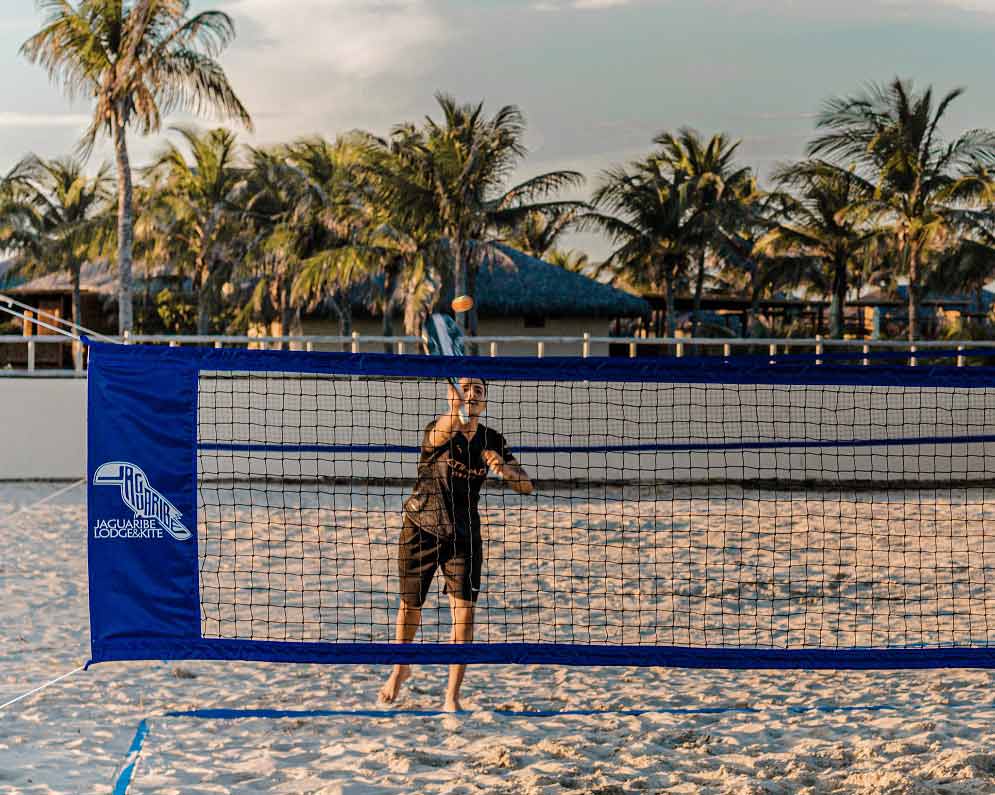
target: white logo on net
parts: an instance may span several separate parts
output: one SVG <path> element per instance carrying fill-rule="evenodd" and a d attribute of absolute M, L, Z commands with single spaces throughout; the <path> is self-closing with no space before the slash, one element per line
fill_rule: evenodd
<path fill-rule="evenodd" d="M 115 461 L 102 464 L 94 474 L 93 485 L 119 486 L 122 502 L 134 513 L 134 521 L 100 520 L 94 530 L 97 537 L 117 537 L 140 538 L 155 537 L 148 532 L 155 530 L 165 531 L 178 540 L 188 540 L 192 534 L 181 521 L 182 515 L 170 502 L 151 486 L 147 477 L 141 468 L 131 463 Z"/>

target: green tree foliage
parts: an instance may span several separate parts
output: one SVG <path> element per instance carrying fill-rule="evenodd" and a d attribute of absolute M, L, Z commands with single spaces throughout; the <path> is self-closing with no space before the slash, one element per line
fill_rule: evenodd
<path fill-rule="evenodd" d="M 956 244 L 956 237 L 978 227 L 978 216 L 970 210 L 990 207 L 995 197 L 995 185 L 987 169 L 995 158 L 995 131 L 970 129 L 948 142 L 939 129 L 950 107 L 964 92 L 960 89 L 950 91 L 937 102 L 930 87 L 918 93 L 909 82 L 896 79 L 885 85 L 873 85 L 857 95 L 828 100 L 816 123 L 821 132 L 808 146 L 809 156 L 827 158 L 843 168 L 853 166 L 856 172 L 875 187 L 872 195 L 855 200 L 844 215 L 857 224 L 889 231 L 892 237 L 899 270 L 908 277 L 909 340 L 918 337 L 922 289 L 930 264 L 940 260 L 944 251 Z"/>
<path fill-rule="evenodd" d="M 84 263 L 102 255 L 113 234 L 110 212 L 111 182 L 108 165 L 100 166 L 92 176 L 86 174 L 80 160 L 73 158 L 46 160 L 30 156 L 20 162 L 8 176 L 8 190 L 4 209 L 0 209 L 0 233 L 8 247 L 17 252 L 19 270 L 26 275 L 54 272 L 69 272 L 72 286 L 72 321 L 78 325 L 81 321 L 80 271 Z"/>
<path fill-rule="evenodd" d="M 132 329 L 133 184 L 126 135 L 130 127 L 145 135 L 159 131 L 163 117 L 174 111 L 201 113 L 209 110 L 251 126 L 250 115 L 234 92 L 216 58 L 235 35 L 231 17 L 217 10 L 191 14 L 188 0 L 36 0 L 44 18 L 42 29 L 25 42 L 20 51 L 31 61 L 44 67 L 53 80 L 62 86 L 71 99 L 82 97 L 93 98 L 93 118 L 82 139 L 82 150 L 88 154 L 100 134 L 110 135 L 114 145 L 118 185 L 117 233 L 119 284 L 119 331 Z"/>
<path fill-rule="evenodd" d="M 166 146 L 146 172 L 159 186 L 155 200 L 165 207 L 168 227 L 160 232 L 167 236 L 174 267 L 192 277 L 198 301 L 197 334 L 209 334 L 211 316 L 218 306 L 221 286 L 228 280 L 240 246 L 241 223 L 248 192 L 246 167 L 241 163 L 234 133 L 222 127 L 201 134 L 191 128 L 173 128 L 183 139 L 185 149 L 172 143 Z"/>

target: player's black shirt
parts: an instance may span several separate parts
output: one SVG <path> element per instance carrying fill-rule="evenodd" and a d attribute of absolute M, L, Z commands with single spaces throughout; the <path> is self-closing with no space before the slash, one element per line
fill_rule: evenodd
<path fill-rule="evenodd" d="M 434 421 L 426 427 L 423 437 L 416 484 L 411 495 L 405 503 L 405 515 L 424 531 L 443 537 L 450 537 L 454 534 L 479 534 L 480 520 L 478 508 L 480 490 L 489 469 L 483 457 L 484 450 L 495 450 L 507 463 L 515 460 L 502 434 L 480 424 L 470 440 L 462 432 L 457 432 L 441 445 L 432 448 L 428 436 L 435 425 Z"/>

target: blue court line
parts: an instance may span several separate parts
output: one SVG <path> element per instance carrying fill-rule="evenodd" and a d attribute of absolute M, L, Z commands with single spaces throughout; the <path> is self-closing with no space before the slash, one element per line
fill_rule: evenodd
<path fill-rule="evenodd" d="M 811 713 L 850 713 L 896 711 L 903 710 L 902 706 L 891 704 L 842 705 L 835 704 L 815 705 L 773 705 L 769 707 L 729 706 L 701 707 L 664 707 L 633 709 L 614 709 L 516 710 L 502 709 L 482 710 L 490 714 L 515 718 L 549 718 L 574 716 L 637 717 L 653 714 L 682 716 L 730 714 L 757 714 L 779 710 L 792 715 Z M 394 709 L 318 710 L 209 708 L 166 712 L 161 717 L 227 720 L 343 717 L 385 718 L 406 717 L 440 717 L 454 714 L 440 710 Z M 147 719 L 143 719 L 139 725 L 128 752 L 128 760 L 115 783 L 112 795 L 126 795 L 145 739 L 149 732 Z M 953 708 L 995 706 L 972 703 L 954 703 L 939 705 L 948 709 Z M 458 714 L 465 716 L 472 715 L 471 711 L 465 710 Z"/>
<path fill-rule="evenodd" d="M 182 717 L 223 720 L 300 718 L 319 717 L 366 717 L 375 718 L 444 716 L 454 714 L 443 710 L 391 709 L 321 710 L 236 709 L 215 708 L 167 712 L 166 717 Z M 770 712 L 770 708 L 731 706 L 711 707 L 666 707 L 631 709 L 615 709 L 515 710 L 503 709 L 481 710 L 486 713 L 507 717 L 613 716 L 644 716 L 649 714 L 702 715 L 734 713 L 751 714 Z M 867 705 L 787 705 L 780 708 L 790 714 L 874 711 L 899 710 L 901 706 L 886 704 Z M 472 711 L 465 710 L 457 714 L 470 715 Z"/>
<path fill-rule="evenodd" d="M 787 449 L 854 448 L 951 444 L 995 443 L 995 435 L 982 435 L 929 436 L 896 438 L 834 440 L 754 440 L 731 442 L 687 442 L 564 446 L 512 446 L 513 452 L 520 454 L 577 453 L 674 452 Z M 375 445 L 212 443 L 198 443 L 198 450 L 208 452 L 234 452 L 277 453 L 286 452 L 309 453 L 398 453 L 417 454 L 421 452 L 421 447 L 406 445 Z"/>
<path fill-rule="evenodd" d="M 147 720 L 143 719 L 139 724 L 129 749 L 127 761 L 116 780 L 112 791 L 114 795 L 126 795 L 127 790 L 130 785 L 144 741 L 149 731 Z"/>

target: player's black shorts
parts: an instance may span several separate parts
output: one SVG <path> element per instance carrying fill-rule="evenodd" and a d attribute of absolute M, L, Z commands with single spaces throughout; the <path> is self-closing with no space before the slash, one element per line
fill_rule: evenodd
<path fill-rule="evenodd" d="M 422 607 L 437 569 L 441 568 L 445 579 L 444 591 L 465 600 L 475 602 L 480 591 L 483 556 L 483 546 L 480 533 L 458 533 L 452 538 L 442 538 L 423 530 L 405 517 L 400 538 L 398 564 L 402 600 L 411 607 Z"/>

